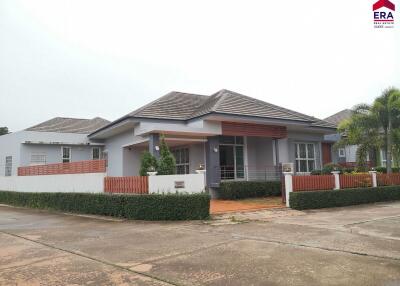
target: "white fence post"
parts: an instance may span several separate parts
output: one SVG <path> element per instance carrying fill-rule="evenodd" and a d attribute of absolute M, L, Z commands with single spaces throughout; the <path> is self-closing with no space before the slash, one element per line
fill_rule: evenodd
<path fill-rule="evenodd" d="M 335 185 L 334 190 L 336 190 L 340 189 L 340 181 L 339 177 L 340 171 L 332 171 L 331 173 L 333 174 L 335 182 Z"/>
<path fill-rule="evenodd" d="M 285 188 L 286 202 L 286 206 L 289 207 L 290 207 L 289 199 L 289 195 L 293 190 L 293 182 L 292 178 L 293 174 L 292 172 L 283 172 L 284 176 Z"/>
<path fill-rule="evenodd" d="M 370 176 L 371 174 L 372 180 L 372 187 L 377 187 L 377 171 L 369 171 Z"/>

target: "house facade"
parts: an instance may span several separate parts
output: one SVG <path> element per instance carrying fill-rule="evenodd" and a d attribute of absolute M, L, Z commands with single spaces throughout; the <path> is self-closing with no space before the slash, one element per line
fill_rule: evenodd
<path fill-rule="evenodd" d="M 88 134 L 110 122 L 102 118 L 86 119 L 65 118 L 57 117 L 26 129 L 24 130 L 0 136 L 0 176 L 16 176 L 18 173 L 18 167 L 50 164 L 57 163 L 65 163 L 97 159 L 100 159 L 104 147 L 104 143 L 89 140 Z"/>
<path fill-rule="evenodd" d="M 83 137 L 81 145 L 88 144 L 95 144 L 101 148 L 101 158 L 107 159 L 107 176 L 132 176 L 139 175 L 141 153 L 147 150 L 158 158 L 160 139 L 162 135 L 176 158 L 178 174 L 194 173 L 202 164 L 206 168 L 207 186 L 217 188 L 222 180 L 270 180 L 279 178 L 281 163 L 292 163 L 296 172 L 305 173 L 321 168 L 324 160 L 323 148 L 324 136 L 336 132 L 336 126 L 328 122 L 265 102 L 228 90 L 222 90 L 210 96 L 176 92 L 172 92 L 112 122 L 108 123 Z M 19 160 L 21 164 L 28 162 Z"/>

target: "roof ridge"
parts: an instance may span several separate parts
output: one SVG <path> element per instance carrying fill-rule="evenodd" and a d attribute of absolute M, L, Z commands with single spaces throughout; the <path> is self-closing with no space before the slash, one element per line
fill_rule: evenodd
<path fill-rule="evenodd" d="M 266 102 L 262 100 L 248 96 L 243 94 L 228 90 L 223 90 L 243 97 L 244 97 L 252 101 L 253 102 L 257 102 L 265 104 L 270 107 L 276 110 L 285 112 L 296 116 L 301 117 L 306 120 L 309 121 L 312 119 L 316 121 L 321 120 L 321 119 L 301 113 L 288 109 L 284 108 L 268 102 Z"/>
<path fill-rule="evenodd" d="M 223 89 L 219 91 L 214 95 L 218 96 L 219 93 L 223 93 L 222 94 L 217 100 L 217 101 L 210 110 L 211 111 L 216 112 L 216 109 L 221 105 L 222 101 L 224 101 L 227 96 L 227 94 L 225 92 L 228 90 Z"/>

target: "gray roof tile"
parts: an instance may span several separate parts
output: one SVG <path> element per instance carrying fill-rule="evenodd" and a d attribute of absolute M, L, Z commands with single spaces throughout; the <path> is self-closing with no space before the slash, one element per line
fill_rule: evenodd
<path fill-rule="evenodd" d="M 352 111 L 349 109 L 345 109 L 328 117 L 324 119 L 326 121 L 337 126 L 344 120 L 346 120 L 350 118 L 352 114 Z"/>
<path fill-rule="evenodd" d="M 98 117 L 91 119 L 85 119 L 69 118 L 57 117 L 44 122 L 26 129 L 26 131 L 48 132 L 69 133 L 88 134 L 110 123 L 109 121 L 102 118 Z"/>

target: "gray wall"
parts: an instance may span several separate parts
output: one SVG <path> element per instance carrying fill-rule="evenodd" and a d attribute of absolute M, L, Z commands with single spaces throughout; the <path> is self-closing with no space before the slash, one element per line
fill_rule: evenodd
<path fill-rule="evenodd" d="M 4 176 L 5 172 L 5 156 L 12 156 L 13 161 L 12 168 L 12 175 L 17 175 L 17 168 L 21 166 L 29 166 L 31 162 L 31 153 L 46 153 L 46 163 L 61 163 L 61 146 L 72 146 L 72 161 L 78 161 L 91 159 L 92 153 L 92 146 L 83 145 L 79 146 L 73 144 L 85 144 L 89 143 L 86 134 L 60 133 L 48 132 L 20 131 L 9 134 L 0 136 L 0 176 Z M 23 143 L 30 140 L 32 143 Z M 39 143 L 41 144 L 31 144 L 33 143 Z"/>
<path fill-rule="evenodd" d="M 62 146 L 67 147 L 71 147 L 71 162 L 90 160 L 92 159 L 92 148 L 95 146 L 80 146 L 64 144 L 62 145 L 49 145 L 27 144 L 21 144 L 21 158 L 20 162 L 21 166 L 29 166 L 31 162 L 31 157 L 32 153 L 42 153 L 46 155 L 46 164 L 58 163 L 62 163 L 62 155 L 61 150 Z"/>
<path fill-rule="evenodd" d="M 204 143 L 199 143 L 195 144 L 192 144 L 188 146 L 189 150 L 189 172 L 191 173 L 195 173 L 196 169 L 198 169 L 199 165 L 202 164 L 205 166 L 205 147 Z"/>
<path fill-rule="evenodd" d="M 108 154 L 108 163 L 107 174 L 110 176 L 123 176 L 123 159 L 124 155 L 123 148 L 124 145 L 132 143 L 134 140 L 133 130 L 116 135 L 109 139 L 105 140 L 105 150 Z"/>
<path fill-rule="evenodd" d="M 143 151 L 147 150 L 147 148 L 143 147 L 126 147 L 124 148 L 123 149 L 123 163 L 122 161 L 123 167 L 122 176 L 137 176 L 139 175 L 140 167 L 140 161 L 141 155 Z"/>

